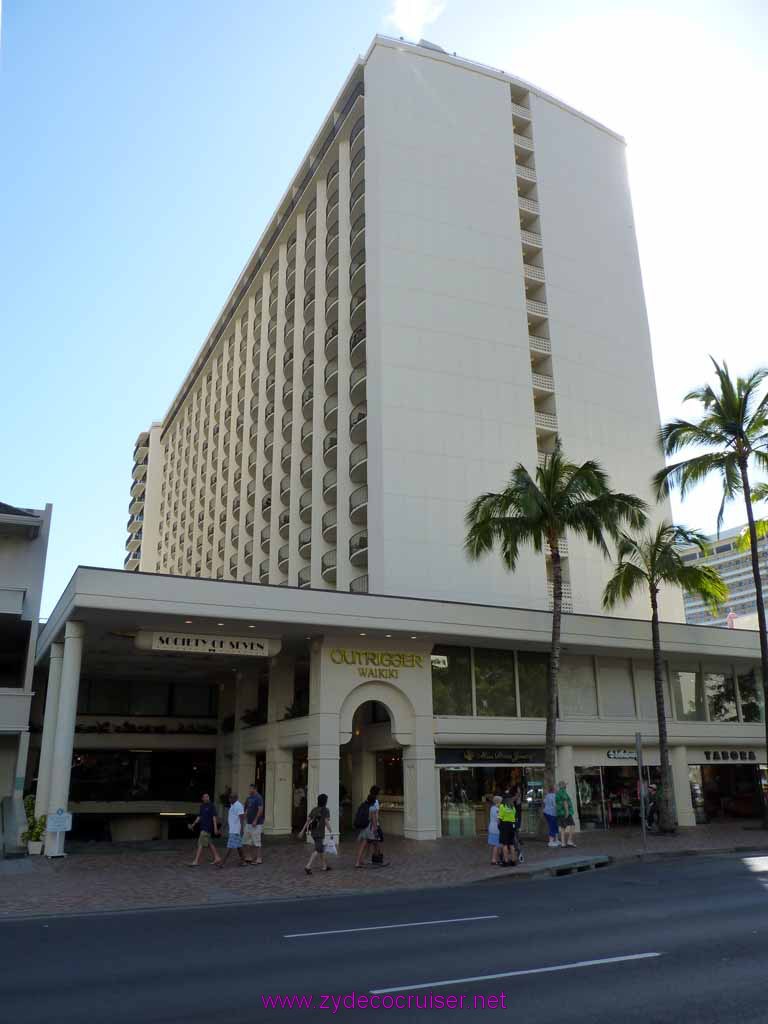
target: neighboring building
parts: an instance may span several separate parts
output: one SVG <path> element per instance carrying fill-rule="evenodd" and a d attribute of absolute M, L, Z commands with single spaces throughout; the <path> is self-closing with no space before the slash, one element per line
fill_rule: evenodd
<path fill-rule="evenodd" d="M 255 779 L 265 792 L 267 834 L 285 836 L 305 822 L 307 800 L 327 792 L 335 829 L 350 830 L 355 809 L 373 783 L 380 785 L 384 832 L 419 839 L 481 834 L 486 830 L 489 797 L 519 782 L 527 795 L 522 828 L 536 829 L 542 801 L 549 612 L 443 601 L 270 587 L 78 567 L 41 633 L 37 655 L 40 692 L 47 678 L 48 699 L 32 715 L 44 728 L 35 734 L 29 765 L 51 807 L 73 810 L 76 837 L 124 839 L 183 834 L 204 789 L 219 799 L 229 786 L 240 793 Z M 659 781 L 659 761 L 649 622 L 570 613 L 564 617 L 559 699 L 557 769 L 576 801 L 580 828 L 614 828 L 640 821 L 635 733 L 643 736 L 646 781 Z M 663 622 L 668 728 L 677 810 L 684 827 L 709 817 L 745 817 L 759 813 L 766 758 L 758 636 L 752 632 Z M 63 853 L 62 835 L 49 834 L 47 848 L 52 855 Z"/>
<path fill-rule="evenodd" d="M 26 825 L 22 800 L 29 741 L 29 728 L 33 673 L 40 607 L 51 514 L 50 504 L 42 510 L 19 508 L 0 502 L 0 855 L 18 850 L 20 832 Z"/>
<path fill-rule="evenodd" d="M 687 562 L 700 562 L 717 569 L 729 587 L 729 597 L 717 614 L 713 614 L 702 600 L 694 595 L 684 595 L 685 619 L 690 623 L 729 626 L 728 617 L 732 612 L 732 623 L 736 628 L 757 629 L 755 590 L 750 551 L 742 552 L 738 550 L 738 540 L 743 531 L 744 526 L 723 531 L 720 535 L 711 535 L 707 539 L 711 547 L 711 554 L 702 556 L 696 547 L 685 548 L 682 558 Z M 762 579 L 768 581 L 768 537 L 758 541 L 759 561 Z M 754 616 L 754 625 L 750 625 L 752 618 L 741 619 L 746 616 Z"/>
<path fill-rule="evenodd" d="M 650 497 L 649 481 L 660 464 L 655 440 L 660 422 L 622 137 L 532 85 L 428 46 L 376 37 L 367 54 L 357 62 L 161 423 L 139 437 L 134 467 L 126 567 L 176 575 L 547 609 L 550 595 L 546 559 L 526 549 L 515 574 L 504 573 L 496 556 L 476 565 L 465 558 L 463 517 L 470 500 L 485 490 L 501 488 L 518 460 L 532 468 L 543 460 L 559 432 L 571 460 L 599 459 L 616 488 Z M 583 541 L 569 538 L 564 569 L 566 608 L 597 615 L 610 565 Z M 676 593 L 665 595 L 664 617 L 682 619 L 682 605 Z M 647 601 L 641 597 L 622 614 L 648 617 Z M 665 503 L 656 514 L 672 518 Z"/>

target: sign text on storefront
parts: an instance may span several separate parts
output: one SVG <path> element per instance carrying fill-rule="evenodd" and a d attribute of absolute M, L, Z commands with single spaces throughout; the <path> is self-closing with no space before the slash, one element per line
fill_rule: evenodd
<path fill-rule="evenodd" d="M 401 652 L 358 650 L 339 648 L 332 648 L 329 653 L 330 660 L 335 665 L 343 665 L 357 668 L 358 674 L 361 678 L 380 679 L 397 679 L 401 669 L 421 669 L 424 665 L 424 656 L 406 652 Z"/>
<path fill-rule="evenodd" d="M 704 754 L 707 761 L 756 761 L 756 753 L 752 750 L 705 750 Z"/>
<path fill-rule="evenodd" d="M 136 641 L 138 647 L 155 651 L 179 653 L 217 654 L 265 657 L 272 657 L 280 652 L 281 644 L 279 640 L 251 637 L 200 635 L 162 632 L 147 634 L 138 634 Z"/>

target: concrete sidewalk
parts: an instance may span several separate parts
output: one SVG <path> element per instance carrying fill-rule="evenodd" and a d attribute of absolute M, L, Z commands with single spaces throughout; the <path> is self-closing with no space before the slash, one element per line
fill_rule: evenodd
<path fill-rule="evenodd" d="M 341 843 L 339 857 L 329 858 L 333 871 L 308 877 L 302 870 L 309 849 L 296 840 L 265 841 L 263 865 L 241 868 L 233 858 L 223 871 L 202 862 L 198 868 L 189 867 L 195 847 L 191 841 L 133 846 L 73 846 L 71 856 L 50 862 L 40 857 L 0 862 L 0 917 L 97 912 L 165 907 L 195 907 L 384 890 L 423 889 L 500 878 L 513 878 L 516 870 L 490 867 L 490 850 L 483 838 L 418 842 L 390 837 L 385 844 L 388 866 L 354 869 L 354 842 Z M 768 852 L 768 833 L 752 824 L 730 822 L 697 827 L 669 837 L 651 835 L 644 851 L 639 829 L 579 833 L 575 850 L 549 850 L 545 843 L 531 840 L 524 845 L 526 867 L 547 865 L 573 855 L 606 855 L 615 861 L 724 852 Z"/>

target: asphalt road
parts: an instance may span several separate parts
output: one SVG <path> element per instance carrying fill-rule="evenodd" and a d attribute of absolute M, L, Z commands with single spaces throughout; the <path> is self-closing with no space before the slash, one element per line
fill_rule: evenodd
<path fill-rule="evenodd" d="M 0 1018 L 36 1024 L 155 1022 L 335 1020 L 396 1021 L 518 1019 L 528 1024 L 559 1021 L 733 1024 L 768 1021 L 768 860 L 733 857 L 695 857 L 667 863 L 629 865 L 565 878 L 517 883 L 506 877 L 461 888 L 322 899 L 210 909 L 160 911 L 0 922 Z M 333 1000 L 354 992 L 359 1000 L 382 988 L 399 1009 L 344 1008 Z M 297 994 L 314 997 L 312 1009 L 265 1008 L 262 998 Z"/>

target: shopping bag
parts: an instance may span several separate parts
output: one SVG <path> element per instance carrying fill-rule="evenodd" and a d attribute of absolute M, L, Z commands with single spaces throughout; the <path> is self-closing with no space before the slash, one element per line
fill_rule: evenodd
<path fill-rule="evenodd" d="M 333 836 L 329 836 L 325 841 L 324 846 L 324 854 L 337 855 L 338 851 L 336 841 Z"/>

